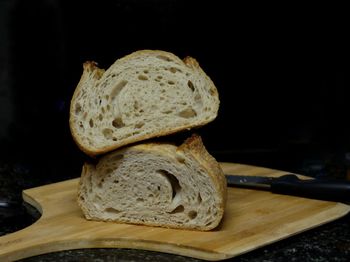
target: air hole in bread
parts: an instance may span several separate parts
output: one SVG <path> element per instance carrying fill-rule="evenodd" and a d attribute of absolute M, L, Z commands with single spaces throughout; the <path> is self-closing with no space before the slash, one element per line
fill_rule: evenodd
<path fill-rule="evenodd" d="M 145 200 L 142 198 L 137 198 L 136 201 L 139 202 L 143 202 Z"/>
<path fill-rule="evenodd" d="M 161 80 L 163 78 L 160 74 L 159 76 L 158 74 L 157 79 Z"/>
<path fill-rule="evenodd" d="M 164 83 L 161 83 L 158 85 L 163 86 L 164 86 Z"/>
<path fill-rule="evenodd" d="M 99 114 L 98 118 L 101 122 L 103 119 L 103 115 L 101 114 Z"/>
<path fill-rule="evenodd" d="M 134 110 L 138 110 L 139 109 L 139 105 L 138 101 L 134 101 L 134 106 L 133 104 Z"/>
<path fill-rule="evenodd" d="M 198 104 L 202 102 L 201 99 L 201 98 L 200 94 L 196 94 L 194 98 L 195 102 Z"/>
<path fill-rule="evenodd" d="M 168 83 L 170 85 L 174 85 L 176 83 L 173 81 L 169 80 Z"/>
<path fill-rule="evenodd" d="M 125 126 L 125 125 L 121 117 L 116 117 L 112 122 L 112 126 L 116 128 L 120 128 Z"/>
<path fill-rule="evenodd" d="M 159 55 L 155 57 L 158 57 L 156 58 L 169 62 L 173 60 L 168 57 L 164 55 Z"/>
<path fill-rule="evenodd" d="M 110 111 L 110 105 L 107 105 L 106 108 L 107 111 Z"/>
<path fill-rule="evenodd" d="M 89 121 L 89 125 L 92 129 L 94 125 L 93 119 L 90 119 Z"/>
<path fill-rule="evenodd" d="M 85 121 L 87 117 L 88 113 L 86 112 L 84 112 L 83 117 L 84 122 Z"/>
<path fill-rule="evenodd" d="M 188 217 L 191 219 L 195 219 L 197 216 L 197 212 L 192 210 L 188 213 Z"/>
<path fill-rule="evenodd" d="M 96 194 L 95 193 L 93 201 L 96 203 L 97 202 L 102 200 L 100 196 Z"/>
<path fill-rule="evenodd" d="M 82 109 L 81 105 L 78 103 L 76 103 L 75 110 L 75 114 L 77 115 L 81 113 Z"/>
<path fill-rule="evenodd" d="M 216 93 L 216 91 L 212 88 L 210 88 L 209 91 L 210 95 L 214 96 Z"/>
<path fill-rule="evenodd" d="M 169 212 L 171 214 L 181 213 L 184 212 L 184 208 L 183 205 L 180 205 L 176 207 L 173 211 Z"/>
<path fill-rule="evenodd" d="M 175 73 L 180 70 L 176 69 L 178 68 L 172 67 L 168 70 L 172 73 Z"/>
<path fill-rule="evenodd" d="M 213 222 L 210 222 L 206 223 L 206 226 L 210 226 L 212 223 Z"/>
<path fill-rule="evenodd" d="M 200 193 L 198 193 L 197 200 L 198 203 L 200 204 L 202 202 L 202 198 Z"/>
<path fill-rule="evenodd" d="M 181 156 L 177 156 L 176 158 L 179 163 L 184 164 L 185 162 L 185 158 Z"/>
<path fill-rule="evenodd" d="M 144 75 L 139 75 L 138 78 L 139 80 L 143 80 L 144 81 L 148 80 L 148 77 Z"/>
<path fill-rule="evenodd" d="M 119 180 L 114 180 L 113 182 L 114 184 L 118 184 L 119 182 Z"/>
<path fill-rule="evenodd" d="M 81 91 L 77 91 L 76 96 L 77 97 L 81 98 L 84 94 L 85 96 L 85 91 L 83 90 Z"/>
<path fill-rule="evenodd" d="M 144 123 L 137 123 L 136 125 L 135 123 L 135 128 L 139 128 L 138 129 L 143 127 L 144 125 Z"/>
<path fill-rule="evenodd" d="M 179 116 L 183 118 L 192 118 L 197 116 L 197 114 L 195 110 L 192 109 L 194 108 L 189 107 L 184 110 L 178 113 Z"/>
<path fill-rule="evenodd" d="M 123 80 L 117 84 L 112 90 L 110 94 L 110 99 L 113 101 L 115 98 L 121 91 L 126 85 L 129 82 L 125 80 Z"/>
<path fill-rule="evenodd" d="M 189 80 L 187 84 L 189 88 L 190 88 L 193 93 L 195 90 L 194 83 L 193 85 L 192 81 Z"/>
<path fill-rule="evenodd" d="M 114 214 L 119 214 L 121 211 L 111 207 L 109 207 L 105 209 L 106 212 Z"/>
<path fill-rule="evenodd" d="M 147 70 L 142 71 L 146 74 L 148 74 L 150 72 Z"/>
<path fill-rule="evenodd" d="M 181 191 L 181 187 L 177 178 L 172 174 L 165 170 L 158 170 L 157 173 L 167 178 L 167 179 L 171 185 L 172 189 L 172 199 L 174 199 L 176 195 L 177 194 Z"/>
<path fill-rule="evenodd" d="M 106 128 L 102 130 L 103 136 L 107 139 L 112 139 L 113 131 L 113 130 L 109 128 Z"/>

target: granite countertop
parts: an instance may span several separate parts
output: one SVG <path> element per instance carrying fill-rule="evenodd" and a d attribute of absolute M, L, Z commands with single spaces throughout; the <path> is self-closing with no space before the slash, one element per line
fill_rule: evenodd
<path fill-rule="evenodd" d="M 248 253 L 228 260 L 229 261 L 286 261 L 286 259 L 293 261 L 348 261 L 350 256 L 350 213 L 348 215 L 327 224 L 253 251 Z M 51 183 L 76 177 L 79 172 L 79 167 L 70 169 L 73 171 L 62 176 L 62 170 L 56 170 L 49 176 L 45 175 L 47 170 L 34 169 L 23 164 L 13 163 L 13 164 L 0 164 L 0 200 L 5 200 L 14 203 L 11 210 L 0 208 L 0 235 L 16 231 L 33 223 L 40 215 L 36 210 L 28 205 L 23 205 L 21 199 L 21 193 L 22 189 L 28 188 Z M 24 261 L 202 261 L 197 259 L 175 255 L 149 251 L 126 249 L 79 249 L 50 253 L 21 260 Z M 30 175 L 32 179 L 25 179 Z M 36 173 L 35 177 L 31 173 Z"/>

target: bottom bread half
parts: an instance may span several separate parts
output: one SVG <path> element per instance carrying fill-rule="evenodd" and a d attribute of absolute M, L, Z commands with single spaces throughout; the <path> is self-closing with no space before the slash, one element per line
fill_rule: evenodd
<path fill-rule="evenodd" d="M 182 146 L 178 147 L 168 144 L 143 144 L 129 147 L 112 153 L 103 157 L 96 166 L 91 164 L 84 165 L 79 186 L 78 202 L 87 219 L 119 222 L 176 228 L 182 228 L 204 230 L 214 229 L 219 223 L 223 215 L 225 198 L 225 189 L 222 184 L 223 174 L 215 160 L 206 152 L 203 146 L 193 148 L 192 146 L 202 142 L 199 137 L 196 141 L 187 142 Z"/>

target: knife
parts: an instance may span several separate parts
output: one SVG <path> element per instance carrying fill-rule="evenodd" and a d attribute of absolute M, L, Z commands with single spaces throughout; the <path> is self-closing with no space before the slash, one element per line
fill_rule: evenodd
<path fill-rule="evenodd" d="M 254 189 L 267 190 L 273 193 L 297 196 L 315 199 L 330 201 L 343 202 L 350 201 L 350 181 L 331 179 L 301 179 L 293 174 L 287 174 L 279 177 L 248 176 L 236 175 L 226 175 L 227 185 L 233 187 L 238 187 Z"/>

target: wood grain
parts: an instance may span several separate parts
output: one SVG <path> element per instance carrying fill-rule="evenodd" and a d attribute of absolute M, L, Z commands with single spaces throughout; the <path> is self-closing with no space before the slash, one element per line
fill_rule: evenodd
<path fill-rule="evenodd" d="M 10 261 L 50 252 L 81 248 L 129 248 L 151 250 L 176 254 L 209 260 L 220 260 L 233 257 L 326 223 L 336 219 L 350 212 L 350 206 L 341 203 L 321 201 L 281 195 L 247 189 L 229 188 L 227 204 L 223 221 L 215 231 L 204 232 L 133 225 L 90 221 L 85 220 L 76 202 L 78 178 L 62 182 L 26 190 L 23 193 L 24 200 L 40 210 L 42 217 L 34 224 L 20 231 L 0 237 L 0 261 Z M 233 163 L 221 163 L 225 173 L 249 175 L 280 176 L 287 172 Z"/>

